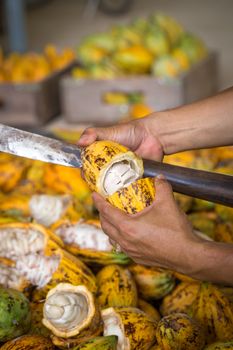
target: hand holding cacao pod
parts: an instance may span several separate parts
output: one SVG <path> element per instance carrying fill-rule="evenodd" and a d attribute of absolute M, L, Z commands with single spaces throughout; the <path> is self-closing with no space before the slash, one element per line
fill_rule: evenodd
<path fill-rule="evenodd" d="M 87 146 L 97 140 L 111 140 L 123 145 L 127 147 L 138 155 L 143 158 L 160 161 L 162 160 L 164 152 L 162 144 L 155 132 L 155 128 L 153 125 L 156 118 L 155 119 L 151 113 L 150 117 L 143 118 L 143 120 L 138 119 L 138 120 L 106 128 L 90 128 L 86 129 L 80 138 L 78 144 L 81 146 Z"/>

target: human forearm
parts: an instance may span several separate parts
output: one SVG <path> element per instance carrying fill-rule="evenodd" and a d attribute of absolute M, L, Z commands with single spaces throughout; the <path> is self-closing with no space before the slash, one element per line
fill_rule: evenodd
<path fill-rule="evenodd" d="M 199 241 L 196 245 L 192 247 L 190 257 L 190 263 L 192 266 L 192 271 L 189 271 L 184 268 L 182 272 L 187 274 L 197 279 L 204 280 L 227 285 L 233 285 L 233 245 L 223 243 L 204 241 Z"/>
<path fill-rule="evenodd" d="M 192 104 L 162 112 L 156 113 L 149 118 L 151 118 L 150 123 L 146 122 L 153 132 L 155 136 L 159 139 L 162 144 L 163 148 L 165 154 L 171 154 L 185 150 L 212 147 L 216 146 L 233 145 L 233 87 L 215 96 Z"/>

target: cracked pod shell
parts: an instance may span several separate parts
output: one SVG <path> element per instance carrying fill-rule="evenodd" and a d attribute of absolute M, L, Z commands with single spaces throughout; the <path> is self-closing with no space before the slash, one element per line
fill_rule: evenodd
<path fill-rule="evenodd" d="M 112 141 L 96 141 L 89 146 L 84 149 L 82 153 L 82 157 L 83 171 L 85 179 L 87 183 L 91 190 L 99 193 L 104 196 L 108 195 L 104 187 L 104 180 L 107 173 L 110 168 L 113 164 L 125 161 L 132 163 L 135 169 L 136 169 L 140 178 L 143 174 L 143 164 L 142 160 L 126 147 Z"/>
<path fill-rule="evenodd" d="M 32 294 L 32 301 L 40 301 L 44 299 L 49 291 L 53 288 L 60 283 L 69 283 L 75 285 L 85 285 L 91 292 L 95 293 L 97 288 L 96 281 L 95 277 L 89 268 L 79 259 L 62 249 L 58 249 L 55 254 L 60 257 L 60 261 L 57 269 L 52 275 L 50 280 L 44 287 L 34 290 Z"/>
<path fill-rule="evenodd" d="M 79 285 L 77 286 L 66 283 L 60 283 L 47 294 L 43 310 L 43 323 L 47 328 L 51 330 L 53 334 L 59 337 L 68 338 L 75 336 L 81 333 L 84 329 L 88 328 L 93 321 L 95 314 L 99 312 L 99 310 L 96 306 L 93 294 L 83 285 Z"/>
<path fill-rule="evenodd" d="M 123 252 L 119 253 L 114 252 L 113 246 L 110 244 L 108 236 L 104 233 L 101 227 L 100 220 L 81 220 L 75 223 L 62 222 L 55 225 L 53 225 L 53 229 L 56 234 L 62 239 L 65 244 L 65 249 L 74 255 L 80 258 L 84 262 L 93 266 L 99 265 L 99 266 L 103 265 L 116 264 L 125 265 L 130 263 L 131 259 Z"/>
<path fill-rule="evenodd" d="M 102 310 L 102 316 L 104 323 L 104 335 L 118 335 L 118 350 L 148 350 L 156 341 L 155 333 L 157 325 L 157 323 L 142 311 L 137 308 L 131 307 L 126 307 L 122 308 L 109 308 Z M 114 328 L 111 331 L 111 321 Z"/>
<path fill-rule="evenodd" d="M 111 195 L 107 197 L 108 202 L 119 209 L 123 210 L 129 214 L 134 214 L 143 210 L 147 207 L 151 205 L 154 200 L 155 196 L 155 192 L 154 179 L 152 178 L 144 178 L 134 181 L 128 186 L 119 190 Z"/>

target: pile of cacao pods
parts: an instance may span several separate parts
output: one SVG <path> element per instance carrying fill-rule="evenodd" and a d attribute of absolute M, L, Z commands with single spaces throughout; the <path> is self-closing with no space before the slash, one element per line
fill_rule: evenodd
<path fill-rule="evenodd" d="M 143 75 L 148 74 L 164 80 L 174 79 L 188 71 L 194 65 L 208 56 L 208 50 L 204 42 L 196 35 L 189 32 L 174 18 L 162 13 L 152 13 L 148 18 L 138 17 L 126 25 L 119 24 L 109 28 L 106 32 L 95 33 L 84 37 L 77 50 L 77 56 L 80 66 L 73 69 L 72 76 L 77 79 L 113 79 L 118 77 L 134 75 Z"/>
<path fill-rule="evenodd" d="M 22 54 L 15 52 L 13 52 L 7 56 L 3 56 L 3 52 L 0 47 L 0 83 L 14 83 L 12 84 L 39 82 L 56 72 L 65 68 L 69 65 L 74 62 L 75 54 L 72 48 L 66 48 L 60 51 L 53 45 L 49 44 L 44 49 L 42 53 L 33 52 L 29 52 Z"/>
<path fill-rule="evenodd" d="M 93 205 L 90 190 L 81 176 L 80 170 L 63 167 L 15 157 L 1 153 L 0 159 L 0 349 L 48 349 L 147 350 L 151 349 L 164 350 L 233 349 L 233 288 L 198 281 L 177 272 L 134 264 L 124 252 L 116 252 L 101 228 L 97 212 Z M 195 229 L 217 241 L 233 243 L 233 209 L 176 194 L 176 198 L 180 206 L 187 214 Z M 191 151 L 165 157 L 165 161 L 173 164 L 233 174 L 233 148 L 226 147 L 209 150 Z"/>

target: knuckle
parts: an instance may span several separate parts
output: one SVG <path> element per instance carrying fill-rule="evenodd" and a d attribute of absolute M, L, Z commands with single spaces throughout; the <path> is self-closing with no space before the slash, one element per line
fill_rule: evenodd
<path fill-rule="evenodd" d="M 101 206 L 101 211 L 104 216 L 107 216 L 109 214 L 109 210 L 107 205 L 104 203 L 102 203 Z"/>
<path fill-rule="evenodd" d="M 119 230 L 120 228 L 121 232 L 126 233 L 128 233 L 129 229 L 129 225 L 130 227 L 128 220 L 121 220 L 123 221 L 119 222 Z"/>

